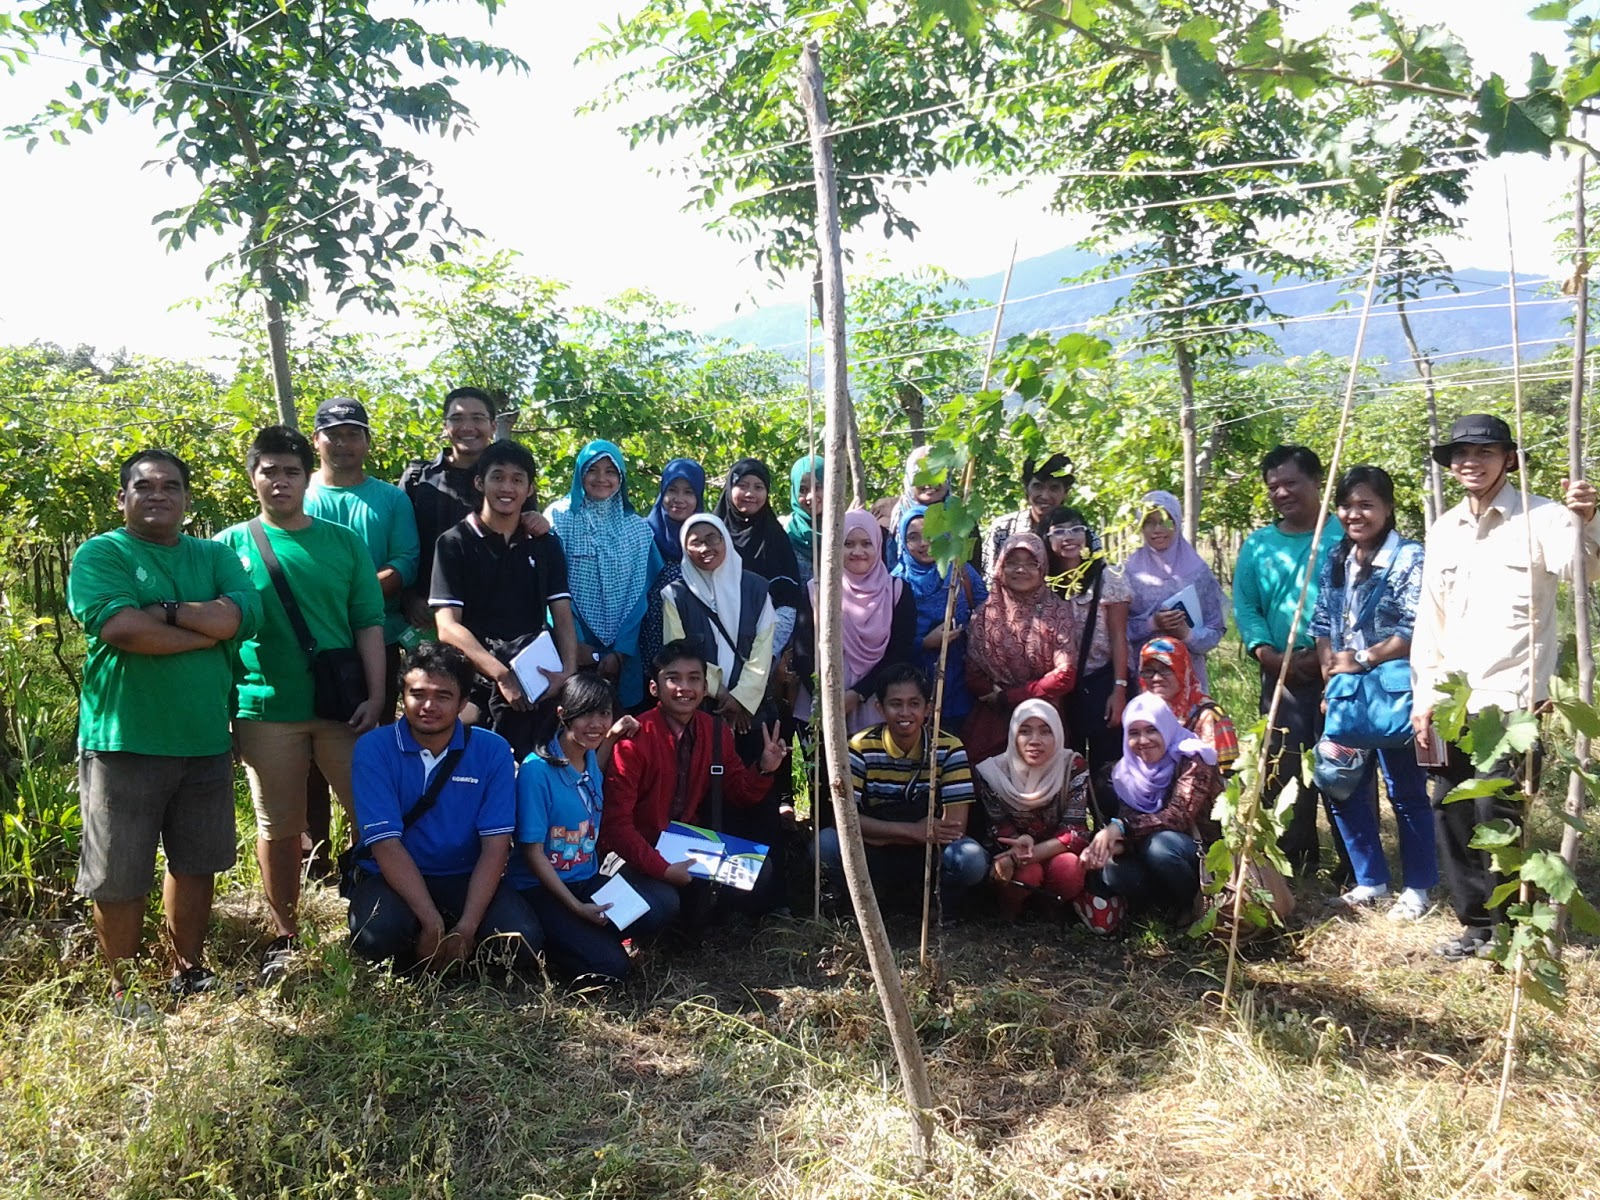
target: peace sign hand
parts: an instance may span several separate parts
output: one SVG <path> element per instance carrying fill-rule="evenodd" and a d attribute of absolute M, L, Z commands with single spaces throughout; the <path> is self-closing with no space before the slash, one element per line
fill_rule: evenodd
<path fill-rule="evenodd" d="M 759 764 L 762 774 L 773 774 L 781 765 L 788 752 L 787 747 L 779 735 L 780 724 L 776 723 L 761 726 L 763 749 Z"/>

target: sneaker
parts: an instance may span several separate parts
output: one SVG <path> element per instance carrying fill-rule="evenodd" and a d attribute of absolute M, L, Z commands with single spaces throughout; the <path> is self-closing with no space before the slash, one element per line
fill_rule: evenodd
<path fill-rule="evenodd" d="M 1359 885 L 1340 895 L 1335 903 L 1350 909 L 1369 907 L 1376 900 L 1389 894 L 1389 887 L 1385 884 L 1377 885 Z"/>
<path fill-rule="evenodd" d="M 126 987 L 115 987 L 110 992 L 109 1007 L 113 1016 L 135 1025 L 147 1025 L 159 1021 L 160 1017 L 148 1002 L 143 999 L 138 993 Z"/>
<path fill-rule="evenodd" d="M 1388 920 L 1396 922 L 1414 921 L 1423 917 L 1431 907 L 1427 891 L 1419 888 L 1405 888 L 1399 895 L 1387 914 Z"/>
<path fill-rule="evenodd" d="M 1459 936 L 1436 945 L 1433 950 L 1433 954 L 1448 961 L 1462 961 L 1473 958 L 1488 957 L 1492 941 L 1492 935 L 1489 930 L 1468 929 Z"/>
<path fill-rule="evenodd" d="M 167 982 L 168 991 L 175 998 L 182 998 L 211 992 L 219 986 L 219 980 L 216 974 L 203 966 L 195 965 L 172 977 Z"/>
<path fill-rule="evenodd" d="M 279 981 L 286 972 L 294 954 L 299 950 L 300 946 L 297 938 L 293 936 L 280 936 L 273 939 L 264 952 L 262 957 L 259 978 L 261 985 L 268 986 Z"/>

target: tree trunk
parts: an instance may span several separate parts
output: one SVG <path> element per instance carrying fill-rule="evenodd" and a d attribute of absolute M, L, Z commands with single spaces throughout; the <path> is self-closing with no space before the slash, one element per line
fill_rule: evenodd
<path fill-rule="evenodd" d="M 844 451 L 837 455 L 828 455 L 830 461 L 844 460 L 848 468 L 850 500 L 850 507 L 865 508 L 869 501 L 866 475 L 858 425 L 855 411 L 852 403 L 847 405 Z M 813 278 L 814 303 L 819 314 L 825 313 L 824 278 L 824 267 L 820 260 Z M 844 321 L 841 317 L 841 332 Z M 845 384 L 848 394 L 848 379 Z"/>
<path fill-rule="evenodd" d="M 1175 343 L 1175 352 L 1180 388 L 1180 428 L 1182 439 L 1183 471 L 1183 534 L 1192 546 L 1198 538 L 1198 518 L 1200 506 L 1200 478 L 1198 455 L 1198 443 L 1195 414 L 1194 377 L 1194 364 L 1187 342 L 1180 340 Z"/>
<path fill-rule="evenodd" d="M 276 404 L 280 423 L 291 428 L 296 427 L 297 415 L 290 364 L 284 314 L 281 304 L 269 295 L 265 302 L 268 336 Z"/>
<path fill-rule="evenodd" d="M 1586 478 L 1584 408 L 1587 355 L 1588 295 L 1587 273 L 1589 260 L 1586 249 L 1586 158 L 1580 155 L 1575 200 L 1575 238 L 1579 251 L 1573 287 L 1575 307 L 1573 365 L 1568 417 L 1568 441 L 1569 479 L 1576 480 Z M 1594 661 L 1583 531 L 1579 530 L 1572 585 L 1578 665 L 1579 698 L 1584 704 L 1594 704 Z M 1570 775 L 1564 811 L 1575 820 L 1581 818 L 1586 802 L 1584 777 L 1575 770 Z M 1579 834 L 1571 820 L 1563 828 L 1560 855 L 1570 868 L 1576 864 Z M 1580 731 L 1575 733 L 1573 752 L 1580 764 L 1587 764 L 1590 750 L 1589 738 Z M 1558 942 L 1564 937 L 1566 912 L 1564 906 L 1557 907 L 1556 935 Z"/>
<path fill-rule="evenodd" d="M 911 383 L 901 384 L 897 391 L 897 401 L 908 419 L 910 435 L 914 447 L 919 448 L 926 444 L 924 395 L 921 390 Z"/>
<path fill-rule="evenodd" d="M 1429 523 L 1445 510 L 1442 470 L 1431 454 L 1431 447 L 1438 444 L 1440 438 L 1436 391 L 1431 358 L 1421 350 L 1414 334 L 1403 299 L 1397 299 L 1396 309 L 1402 331 L 1415 368 L 1422 382 L 1428 418 L 1429 445 L 1428 464 L 1429 494 L 1431 501 Z"/>
<path fill-rule="evenodd" d="M 870 880 L 848 764 L 843 672 L 841 583 L 843 568 L 844 478 L 838 470 L 826 470 L 817 640 L 823 748 L 846 880 L 896 1055 L 912 1122 L 914 1154 L 923 1165 L 931 1158 L 934 1103 L 923 1054 L 892 950 Z M 846 455 L 851 406 L 846 377 L 844 295 L 839 219 L 825 93 L 817 43 L 807 42 L 800 63 L 800 94 L 810 134 L 818 200 L 817 233 L 823 301 L 821 309 L 825 376 L 825 457 L 832 463 Z"/>

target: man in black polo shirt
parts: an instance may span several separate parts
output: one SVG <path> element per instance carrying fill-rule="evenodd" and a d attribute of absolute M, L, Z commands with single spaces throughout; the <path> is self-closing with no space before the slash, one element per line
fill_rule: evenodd
<path fill-rule="evenodd" d="M 487 392 L 474 387 L 460 387 L 449 392 L 445 399 L 444 430 L 448 445 L 432 462 L 413 461 L 401 475 L 400 485 L 413 504 L 420 545 L 420 556 L 415 588 L 407 596 L 406 614 L 413 625 L 425 628 L 429 623 L 428 589 L 432 576 L 432 563 L 437 538 L 478 508 L 482 496 L 473 485 L 478 457 L 493 443 L 497 404 Z M 536 473 L 532 480 L 523 518 L 525 530 L 536 538 L 549 531 L 549 523 L 536 509 Z"/>
<path fill-rule="evenodd" d="M 577 641 L 567 582 L 566 563 L 558 536 L 551 532 L 535 538 L 525 529 L 520 510 L 530 494 L 535 463 L 530 453 L 518 443 L 503 440 L 492 444 L 477 458 L 475 484 L 482 506 L 439 536 L 434 557 L 429 602 L 436 617 L 440 640 L 463 651 L 478 673 L 479 683 L 472 693 L 477 723 L 486 723 L 510 742 L 519 761 L 533 750 L 536 734 L 533 709 L 509 663 L 548 626 L 563 662 L 560 672 L 544 671 L 550 684 L 544 696 L 551 697 L 576 667 Z"/>

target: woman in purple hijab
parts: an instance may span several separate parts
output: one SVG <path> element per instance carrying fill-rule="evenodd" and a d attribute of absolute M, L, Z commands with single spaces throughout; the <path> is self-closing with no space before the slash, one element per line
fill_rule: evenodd
<path fill-rule="evenodd" d="M 1185 642 L 1194 670 L 1203 690 L 1208 684 L 1205 655 L 1219 643 L 1225 632 L 1227 599 L 1214 573 L 1182 534 L 1182 509 L 1176 497 L 1166 491 L 1152 491 L 1143 496 L 1142 546 L 1129 557 L 1124 571 L 1133 595 L 1127 623 L 1131 663 L 1138 663 L 1141 645 L 1153 636 L 1165 636 Z M 1191 594 L 1199 612 L 1185 612 L 1174 602 L 1181 598 L 1186 611 Z"/>

